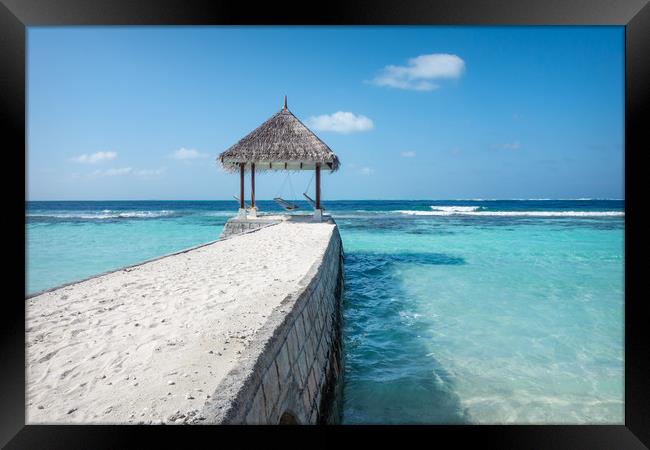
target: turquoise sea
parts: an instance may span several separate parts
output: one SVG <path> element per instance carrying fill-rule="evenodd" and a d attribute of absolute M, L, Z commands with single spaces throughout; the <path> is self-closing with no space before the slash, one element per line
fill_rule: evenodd
<path fill-rule="evenodd" d="M 342 423 L 624 423 L 624 200 L 479 200 L 421 201 L 328 201 L 325 206 L 338 222 L 345 250 L 344 347 L 345 366 L 341 418 Z M 26 206 L 26 290 L 28 294 L 218 238 L 225 221 L 237 211 L 234 201 L 104 201 L 100 202 L 28 202 Z M 279 211 L 273 202 L 260 201 L 260 211 Z"/>

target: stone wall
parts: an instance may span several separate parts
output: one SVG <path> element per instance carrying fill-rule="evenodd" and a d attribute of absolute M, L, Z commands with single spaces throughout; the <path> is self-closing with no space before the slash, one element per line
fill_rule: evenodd
<path fill-rule="evenodd" d="M 317 261 L 300 283 L 300 289 L 293 295 L 289 295 L 271 315 L 260 334 L 260 342 L 254 343 L 260 347 L 261 352 L 252 352 L 259 356 L 246 359 L 224 379 L 205 406 L 202 415 L 207 419 L 204 423 L 243 424 L 269 424 L 288 423 L 309 424 L 337 422 L 339 412 L 335 400 L 341 387 L 342 363 L 340 327 L 341 316 L 340 305 L 344 288 L 343 271 L 343 250 L 338 228 L 334 225 L 328 246 L 321 260 Z"/>

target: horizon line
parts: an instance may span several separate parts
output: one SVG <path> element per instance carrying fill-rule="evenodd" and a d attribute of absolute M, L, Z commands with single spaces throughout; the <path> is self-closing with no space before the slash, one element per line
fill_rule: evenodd
<path fill-rule="evenodd" d="M 576 198 L 458 198 L 454 199 L 448 198 L 441 198 L 437 199 L 433 198 L 405 199 L 406 198 L 366 199 L 329 199 L 324 201 L 336 202 L 341 201 L 594 201 L 598 200 L 603 201 L 624 201 L 624 198 L 593 198 L 580 197 Z M 32 199 L 26 199 L 25 202 L 99 202 L 122 201 L 124 202 L 131 201 L 135 202 L 140 201 L 185 201 L 190 202 L 203 201 L 207 202 L 216 201 L 231 202 L 236 203 L 236 200 L 226 199 L 78 199 L 74 200 L 50 199 L 46 200 Z M 258 201 L 274 201 L 274 199 L 266 199 L 255 199 Z M 306 200 L 298 199 L 294 199 L 291 201 L 299 201 L 306 202 Z"/>

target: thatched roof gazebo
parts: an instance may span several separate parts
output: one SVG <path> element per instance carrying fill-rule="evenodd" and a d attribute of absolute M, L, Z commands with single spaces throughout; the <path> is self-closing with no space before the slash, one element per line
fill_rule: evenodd
<path fill-rule="evenodd" d="M 244 173 L 249 170 L 251 174 L 251 208 L 255 215 L 255 172 L 271 170 L 287 170 L 291 171 L 306 170 L 315 170 L 316 186 L 316 194 L 315 205 L 316 214 L 321 215 L 320 192 L 320 177 L 321 167 L 334 173 L 339 167 L 340 163 L 338 158 L 326 144 L 321 140 L 287 109 L 287 101 L 285 95 L 283 108 L 262 124 L 218 156 L 218 161 L 225 170 L 240 173 L 240 211 L 245 210 L 244 199 Z"/>

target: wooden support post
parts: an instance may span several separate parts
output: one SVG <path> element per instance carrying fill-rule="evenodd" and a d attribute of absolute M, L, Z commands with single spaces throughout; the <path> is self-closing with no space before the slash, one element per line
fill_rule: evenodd
<path fill-rule="evenodd" d="M 251 163 L 251 208 L 255 208 L 255 163 Z"/>
<path fill-rule="evenodd" d="M 321 196 L 320 185 L 320 164 L 317 163 L 316 166 L 315 170 L 316 186 L 316 209 L 321 209 L 320 200 Z"/>
<path fill-rule="evenodd" d="M 245 163 L 240 163 L 240 209 L 245 209 L 244 198 L 244 181 Z"/>

